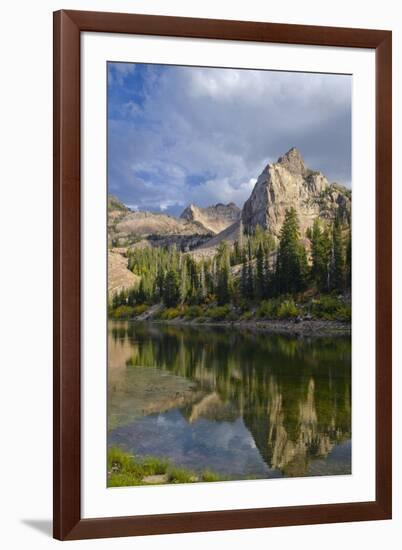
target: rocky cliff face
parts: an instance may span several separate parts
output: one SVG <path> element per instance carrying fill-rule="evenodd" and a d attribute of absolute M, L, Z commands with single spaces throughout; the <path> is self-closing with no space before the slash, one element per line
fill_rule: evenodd
<path fill-rule="evenodd" d="M 156 213 L 145 211 L 139 212 L 131 212 L 125 216 L 116 226 L 117 232 L 124 234 L 134 234 L 140 236 L 146 237 L 150 235 L 211 235 L 210 231 L 195 221 L 190 221 L 163 214 Z"/>
<path fill-rule="evenodd" d="M 128 260 L 125 254 L 125 249 L 108 250 L 108 285 L 109 297 L 111 297 L 115 294 L 138 285 L 140 280 L 140 277 L 136 275 L 128 269 Z"/>
<path fill-rule="evenodd" d="M 191 222 L 197 222 L 210 231 L 216 234 L 224 230 L 231 225 L 239 220 L 241 215 L 241 210 L 232 202 L 226 205 L 219 203 L 213 206 L 209 206 L 205 208 L 198 207 L 191 203 L 182 213 L 180 217 L 181 218 Z"/>
<path fill-rule="evenodd" d="M 301 233 L 303 237 L 306 229 L 312 225 L 316 217 L 323 219 L 333 220 L 338 213 L 344 221 L 350 221 L 351 203 L 351 192 L 343 186 L 336 184 L 330 184 L 325 176 L 321 173 L 307 168 L 297 148 L 292 148 L 275 163 L 268 164 L 259 177 L 249 199 L 245 202 L 242 213 L 242 220 L 246 231 L 252 231 L 258 225 L 269 230 L 278 237 L 287 210 L 294 206 L 299 217 Z"/>

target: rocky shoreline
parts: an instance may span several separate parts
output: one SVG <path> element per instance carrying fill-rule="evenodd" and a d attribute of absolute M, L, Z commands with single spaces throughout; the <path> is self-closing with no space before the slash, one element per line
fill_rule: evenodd
<path fill-rule="evenodd" d="M 181 318 L 170 320 L 158 320 L 154 319 L 145 321 L 158 324 L 180 325 L 193 326 L 230 327 L 262 331 L 273 333 L 297 336 L 306 336 L 310 337 L 317 336 L 343 336 L 351 334 L 351 323 L 338 321 L 315 319 L 294 321 L 296 320 L 248 320 L 230 321 L 222 320 L 222 321 L 202 320 L 198 319 L 188 320 Z M 134 323 L 137 320 L 133 319 Z"/>

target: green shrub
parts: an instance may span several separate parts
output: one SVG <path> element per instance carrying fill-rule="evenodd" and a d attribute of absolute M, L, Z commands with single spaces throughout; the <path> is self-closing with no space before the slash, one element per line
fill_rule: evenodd
<path fill-rule="evenodd" d="M 193 319 L 201 317 L 203 314 L 203 310 L 200 306 L 196 305 L 195 305 L 188 307 L 185 311 L 184 316 L 189 319 Z"/>
<path fill-rule="evenodd" d="M 295 304 L 293 299 L 287 299 L 282 302 L 279 306 L 277 313 L 277 317 L 280 319 L 284 319 L 295 318 L 299 315 L 299 311 L 296 305 Z"/>
<path fill-rule="evenodd" d="M 351 306 L 335 296 L 328 295 L 328 296 L 323 295 L 319 300 L 313 300 L 312 303 L 311 312 L 314 317 L 327 320 L 351 321 Z"/>
<path fill-rule="evenodd" d="M 180 309 L 176 308 L 168 308 L 164 310 L 160 313 L 160 318 L 164 320 L 171 320 L 176 318 L 180 316 L 182 314 L 181 313 Z"/>
<path fill-rule="evenodd" d="M 113 468 L 120 471 L 132 471 L 133 460 L 132 459 L 133 457 L 119 448 L 115 447 L 108 448 L 108 470 L 111 470 Z"/>
<path fill-rule="evenodd" d="M 241 320 L 246 321 L 251 320 L 253 316 L 253 312 L 248 310 L 249 311 L 244 311 L 241 316 Z"/>
<path fill-rule="evenodd" d="M 158 475 L 165 474 L 169 466 L 169 461 L 161 459 L 157 457 L 146 457 L 140 463 L 143 471 L 143 475 Z"/>
<path fill-rule="evenodd" d="M 133 307 L 133 312 L 135 316 L 141 315 L 143 313 L 148 309 L 148 305 L 144 304 L 140 304 Z"/>
<path fill-rule="evenodd" d="M 207 309 L 206 316 L 214 320 L 224 320 L 228 314 L 230 310 L 230 306 L 224 305 L 226 306 L 219 306 Z"/>
<path fill-rule="evenodd" d="M 129 473 L 123 472 L 113 472 L 108 478 L 107 483 L 108 487 L 121 487 L 132 486 L 145 485 L 141 480 L 141 478 L 135 475 Z"/>
<path fill-rule="evenodd" d="M 207 470 L 203 472 L 201 476 L 201 481 L 207 482 L 222 481 L 222 477 L 221 477 L 217 474 L 211 471 Z"/>
<path fill-rule="evenodd" d="M 127 319 L 133 316 L 134 310 L 135 309 L 131 306 L 125 305 L 121 305 L 116 308 L 111 310 L 110 315 L 112 317 L 115 319 Z"/>
<path fill-rule="evenodd" d="M 351 322 L 351 305 L 349 304 L 343 304 L 345 305 L 339 307 L 337 313 L 337 320 L 345 322 Z"/>
<path fill-rule="evenodd" d="M 227 321 L 234 322 L 238 320 L 239 318 L 238 314 L 236 312 L 232 311 L 231 311 L 227 314 L 226 319 Z"/>
<path fill-rule="evenodd" d="M 262 318 L 276 318 L 278 310 L 278 304 L 277 300 L 270 299 L 272 300 L 266 300 L 262 301 L 257 310 L 257 317 Z"/>
<path fill-rule="evenodd" d="M 156 311 L 153 315 L 153 319 L 156 320 L 161 320 L 162 318 L 162 316 L 165 310 L 162 308 L 161 308 L 157 310 Z"/>
<path fill-rule="evenodd" d="M 189 483 L 195 480 L 195 477 L 193 473 L 189 471 L 182 468 L 174 467 L 169 470 L 169 482 L 172 483 Z"/>

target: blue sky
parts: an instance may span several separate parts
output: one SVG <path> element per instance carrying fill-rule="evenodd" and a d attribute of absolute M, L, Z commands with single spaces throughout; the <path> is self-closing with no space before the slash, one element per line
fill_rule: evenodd
<path fill-rule="evenodd" d="M 299 149 L 309 167 L 323 172 L 330 179 L 351 187 L 351 76 L 249 70 L 120 63 L 108 63 L 108 190 L 134 209 L 166 212 L 177 215 L 190 203 L 206 206 L 211 204 L 234 202 L 241 207 L 250 194 L 256 179 L 268 162 L 273 162 L 294 145 Z"/>

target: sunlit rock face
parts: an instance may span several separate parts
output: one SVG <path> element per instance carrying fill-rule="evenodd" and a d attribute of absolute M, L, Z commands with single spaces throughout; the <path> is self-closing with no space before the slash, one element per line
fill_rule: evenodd
<path fill-rule="evenodd" d="M 108 251 L 108 290 L 110 299 L 115 294 L 121 292 L 122 290 L 129 289 L 139 284 L 140 277 L 138 276 L 128 269 L 128 259 L 126 255 L 126 249 L 116 249 Z"/>
<path fill-rule="evenodd" d="M 259 177 L 249 199 L 245 202 L 242 213 L 242 220 L 246 231 L 253 231 L 258 225 L 269 230 L 278 238 L 287 211 L 292 207 L 296 209 L 300 224 L 301 236 L 304 236 L 307 228 L 312 226 L 316 217 L 329 220 L 333 220 L 338 213 L 343 221 L 349 221 L 351 208 L 351 192 L 341 185 L 329 183 L 327 179 L 322 173 L 306 168 L 304 161 L 296 148 L 292 148 L 275 163 L 268 164 Z"/>

